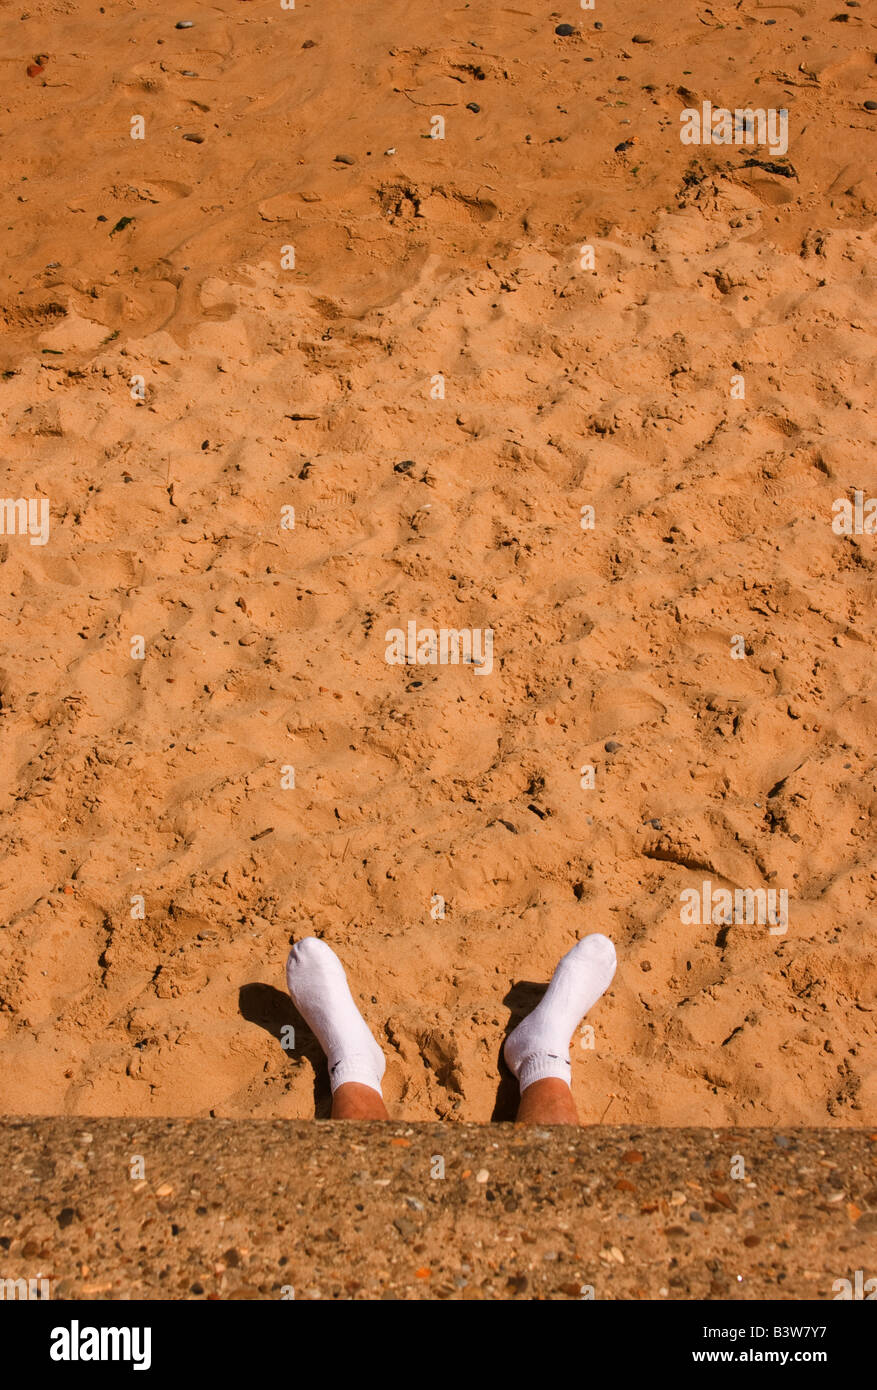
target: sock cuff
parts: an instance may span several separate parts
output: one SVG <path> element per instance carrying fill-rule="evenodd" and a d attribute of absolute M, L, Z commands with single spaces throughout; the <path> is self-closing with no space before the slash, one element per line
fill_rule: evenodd
<path fill-rule="evenodd" d="M 568 1058 L 539 1051 L 532 1054 L 525 1059 L 520 1066 L 518 1073 L 519 1086 L 521 1094 L 530 1086 L 540 1080 L 551 1078 L 560 1079 L 570 1086 L 571 1078 L 571 1064 Z"/>
<path fill-rule="evenodd" d="M 368 1086 L 382 1096 L 382 1091 L 379 1077 L 372 1059 L 364 1055 L 352 1055 L 341 1060 L 334 1069 L 330 1067 L 330 1083 L 332 1094 L 343 1084 L 354 1083 Z"/>

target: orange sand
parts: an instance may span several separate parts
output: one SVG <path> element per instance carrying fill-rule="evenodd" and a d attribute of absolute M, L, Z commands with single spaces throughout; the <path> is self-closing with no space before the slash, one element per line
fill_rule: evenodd
<path fill-rule="evenodd" d="M 495 1109 L 501 1039 L 578 935 L 605 930 L 618 946 L 619 974 L 573 1052 L 582 1117 L 623 1123 L 860 1124 L 875 1122 L 875 622 L 877 536 L 833 533 L 834 499 L 875 494 L 875 121 L 877 27 L 863 5 L 663 7 L 625 0 L 595 8 L 299 0 L 290 12 L 269 1 L 38 3 L 0 18 L 3 267 L 0 496 L 50 499 L 50 542 L 0 536 L 0 1031 L 6 1113 L 308 1115 L 314 1111 L 316 1048 L 281 992 L 288 940 L 315 932 L 337 949 L 389 1062 L 384 1093 L 393 1114 L 488 1119 Z M 790 178 L 752 165 L 765 151 L 680 143 L 679 111 L 708 99 L 715 105 L 788 108 Z M 717 886 L 788 889 L 790 929 L 682 924 L 679 893 L 707 879 Z M 387 665 L 385 631 L 407 623 L 494 631 L 494 667 Z M 285 1024 L 298 1028 L 294 1054 L 279 1045 Z"/>

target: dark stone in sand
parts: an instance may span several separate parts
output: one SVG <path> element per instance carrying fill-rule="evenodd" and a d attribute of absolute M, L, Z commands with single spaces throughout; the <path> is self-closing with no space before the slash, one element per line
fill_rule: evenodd
<path fill-rule="evenodd" d="M 781 165 L 775 162 L 762 160 L 755 158 L 744 161 L 743 168 L 756 167 L 760 168 L 770 173 L 787 178 L 798 178 L 797 173 L 791 165 Z"/>
<path fill-rule="evenodd" d="M 467 104 L 466 109 L 476 114 L 480 113 L 481 108 L 477 103 L 471 102 Z"/>
<path fill-rule="evenodd" d="M 606 752 L 613 753 L 619 750 L 623 746 L 614 740 L 609 740 L 604 746 Z"/>
<path fill-rule="evenodd" d="M 335 162 L 345 165 L 352 165 L 356 163 L 355 157 L 345 154 L 340 154 L 335 156 Z"/>
<path fill-rule="evenodd" d="M 632 39 L 632 42 L 638 44 L 649 44 L 654 41 L 651 37 L 640 34 L 635 34 Z"/>
<path fill-rule="evenodd" d="M 662 821 L 658 818 L 653 818 L 648 821 L 648 823 L 651 827 L 657 830 L 662 830 Z"/>
<path fill-rule="evenodd" d="M 204 137 L 196 134 L 184 134 L 183 139 L 187 141 L 200 144 L 204 142 Z"/>
<path fill-rule="evenodd" d="M 866 100 L 864 103 L 864 109 L 871 111 L 877 111 L 877 101 L 871 100 Z"/>
<path fill-rule="evenodd" d="M 398 473 L 406 473 L 415 466 L 415 461 L 411 460 L 404 460 L 394 465 L 394 471 Z"/>
<path fill-rule="evenodd" d="M 175 24 L 175 28 L 178 30 L 188 29 L 189 28 L 194 27 L 194 22 L 190 21 L 180 21 Z"/>
<path fill-rule="evenodd" d="M 555 31 L 556 35 L 565 37 L 572 35 L 575 31 L 573 26 L 567 23 L 556 26 Z"/>

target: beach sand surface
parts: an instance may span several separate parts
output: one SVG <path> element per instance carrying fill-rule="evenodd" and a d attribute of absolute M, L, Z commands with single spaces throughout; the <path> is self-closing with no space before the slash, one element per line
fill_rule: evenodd
<path fill-rule="evenodd" d="M 874 933 L 877 535 L 833 531 L 836 499 L 875 496 L 875 275 L 877 27 L 864 5 L 657 7 L 634 0 L 554 12 L 533 4 L 319 3 L 37 3 L 0 14 L 3 266 L 0 270 L 0 496 L 50 501 L 50 537 L 0 536 L 0 1109 L 9 1114 L 305 1117 L 326 1112 L 328 1085 L 316 1043 L 285 997 L 283 967 L 290 940 L 316 934 L 336 949 L 388 1062 L 384 1092 L 392 1114 L 417 1120 L 509 1118 L 515 1098 L 498 1065 L 505 1031 L 536 1002 L 559 957 L 589 931 L 609 934 L 620 958 L 615 983 L 573 1041 L 573 1080 L 583 1119 L 617 1124 L 862 1126 L 877 1118 Z M 708 100 L 715 106 L 788 110 L 789 150 L 681 143 L 680 112 Z M 386 633 L 408 625 L 493 632 L 492 665 L 388 665 Z M 704 886 L 788 893 L 788 929 L 682 921 L 682 893 Z"/>

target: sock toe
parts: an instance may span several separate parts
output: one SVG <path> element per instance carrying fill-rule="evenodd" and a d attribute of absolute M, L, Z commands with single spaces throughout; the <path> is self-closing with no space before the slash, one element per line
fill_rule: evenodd
<path fill-rule="evenodd" d="M 616 952 L 612 941 L 605 935 L 598 933 L 594 933 L 580 940 L 570 954 L 583 957 L 596 964 L 614 973 L 617 962 Z"/>
<path fill-rule="evenodd" d="M 294 944 L 290 950 L 286 965 L 286 978 L 289 991 L 293 993 L 297 979 L 303 972 L 318 969 L 322 971 L 334 970 L 344 976 L 343 967 L 338 957 L 329 945 L 319 938 L 312 937 L 302 939 Z"/>

